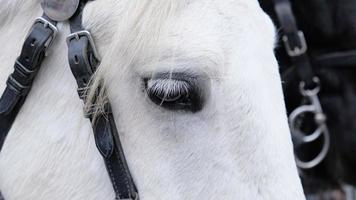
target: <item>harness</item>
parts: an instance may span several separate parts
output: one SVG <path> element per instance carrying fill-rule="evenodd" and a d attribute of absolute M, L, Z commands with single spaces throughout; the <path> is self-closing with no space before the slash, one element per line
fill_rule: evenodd
<path fill-rule="evenodd" d="M 39 70 L 48 50 L 55 39 L 58 32 L 57 23 L 69 20 L 71 33 L 67 38 L 68 54 L 68 58 L 70 67 L 78 86 L 78 94 L 80 99 L 85 103 L 90 80 L 100 63 L 100 58 L 90 31 L 85 29 L 82 25 L 82 15 L 84 7 L 90 0 L 43 0 L 41 4 L 44 12 L 42 16 L 36 19 L 24 42 L 20 56 L 16 59 L 13 72 L 8 78 L 6 87 L 0 99 L 0 152 L 7 135 L 30 91 L 34 80 Z M 97 148 L 102 156 L 116 196 L 115 200 L 138 200 L 139 198 L 137 189 L 129 170 L 111 109 L 110 101 L 107 101 L 104 106 L 104 112 L 100 112 L 94 116 L 94 107 L 84 114 L 92 123 L 93 132 Z M 94 92 L 97 94 L 105 92 L 105 88 L 102 86 Z M 95 99 L 91 103 L 95 106 Z M 0 200 L 4 198 L 0 195 Z"/>
<path fill-rule="evenodd" d="M 328 153 L 330 148 L 330 134 L 326 122 L 327 117 L 322 108 L 319 97 L 322 84 L 312 67 L 310 59 L 308 55 L 308 48 L 304 34 L 301 30 L 298 29 L 291 5 L 290 0 L 274 0 L 274 9 L 283 33 L 282 39 L 287 54 L 293 65 L 298 77 L 301 81 L 299 84 L 299 90 L 300 94 L 303 98 L 302 104 L 289 114 L 289 123 L 294 144 L 294 148 L 297 149 L 304 144 L 309 144 L 323 137 L 323 143 L 322 148 L 318 155 L 308 161 L 304 161 L 295 154 L 296 163 L 299 168 L 304 169 L 310 169 L 315 167 L 321 163 L 324 160 Z M 313 122 L 316 127 L 312 133 L 307 133 L 302 130 L 302 124 L 307 121 L 306 114 L 313 114 Z M 320 62 L 324 62 L 328 59 L 339 62 L 336 58 L 332 59 L 330 55 L 326 55 Z"/>
<path fill-rule="evenodd" d="M 352 24 L 347 21 L 348 17 L 352 18 L 351 12 L 344 12 L 355 10 L 354 2 L 324 2 L 316 1 L 304 2 L 288 0 L 260 0 L 261 5 L 278 25 L 282 33 L 281 42 L 281 48 L 277 48 L 277 57 L 280 63 L 283 85 L 289 118 L 289 124 L 294 145 L 295 157 L 305 194 L 307 199 L 329 199 L 336 198 L 334 192 L 338 192 L 347 199 L 353 199 L 355 191 L 349 184 L 355 185 L 352 168 L 354 161 L 352 157 L 354 150 L 353 126 L 354 118 L 355 83 L 353 78 L 355 74 L 356 58 L 355 44 L 352 39 L 354 35 Z M 310 36 L 309 49 L 303 32 L 298 28 L 294 14 L 303 22 L 304 29 Z M 317 9 L 320 5 L 320 13 L 307 14 L 308 8 Z M 322 22 L 319 24 L 313 23 Z"/>

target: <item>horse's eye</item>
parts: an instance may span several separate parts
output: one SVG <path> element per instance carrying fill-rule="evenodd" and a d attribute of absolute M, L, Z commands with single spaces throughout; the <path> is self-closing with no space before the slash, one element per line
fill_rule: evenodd
<path fill-rule="evenodd" d="M 148 96 L 152 102 L 164 108 L 171 110 L 183 110 L 187 111 L 196 112 L 202 109 L 203 101 L 202 94 L 201 96 L 200 91 L 193 78 L 185 78 L 185 79 L 174 77 L 169 77 L 163 76 L 149 79 L 145 79 L 145 85 Z"/>

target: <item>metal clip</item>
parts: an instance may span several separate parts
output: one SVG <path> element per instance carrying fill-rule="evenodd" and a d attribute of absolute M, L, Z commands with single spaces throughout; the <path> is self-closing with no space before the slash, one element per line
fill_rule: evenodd
<path fill-rule="evenodd" d="M 292 57 L 300 56 L 301 55 L 305 53 L 306 53 L 307 49 L 308 49 L 305 37 L 303 32 L 302 31 L 298 31 L 298 35 L 301 47 L 295 46 L 294 45 L 293 50 L 289 42 L 288 36 L 284 35 L 282 38 L 283 41 L 288 55 Z"/>
<path fill-rule="evenodd" d="M 319 78 L 314 77 L 313 81 L 318 85 L 313 89 L 305 89 L 305 83 L 303 82 L 300 83 L 300 93 L 308 100 L 310 104 L 302 105 L 294 110 L 289 117 L 289 123 L 292 135 L 295 138 L 301 143 L 308 143 L 312 142 L 316 140 L 323 135 L 324 138 L 324 143 L 321 151 L 313 160 L 309 161 L 301 161 L 296 154 L 296 160 L 297 166 L 303 169 L 309 169 L 314 167 L 321 163 L 325 158 L 329 150 L 330 146 L 330 136 L 328 128 L 326 124 L 326 116 L 323 111 L 320 102 L 318 95 L 321 87 Z M 304 119 L 304 115 L 308 113 L 314 114 L 314 122 L 317 126 L 316 130 L 311 134 L 309 135 L 301 130 L 298 124 L 298 119 Z"/>

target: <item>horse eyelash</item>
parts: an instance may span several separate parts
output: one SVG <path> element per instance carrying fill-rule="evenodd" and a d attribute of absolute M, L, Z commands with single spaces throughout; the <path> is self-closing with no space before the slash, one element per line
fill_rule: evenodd
<path fill-rule="evenodd" d="M 177 80 L 171 79 L 155 79 L 157 80 L 152 80 L 148 81 L 147 86 L 147 91 L 152 94 L 156 94 L 154 95 L 160 96 L 165 95 L 163 96 L 168 97 L 172 95 L 178 95 L 187 94 L 189 93 L 189 89 L 190 87 L 188 83 L 184 81 Z"/>

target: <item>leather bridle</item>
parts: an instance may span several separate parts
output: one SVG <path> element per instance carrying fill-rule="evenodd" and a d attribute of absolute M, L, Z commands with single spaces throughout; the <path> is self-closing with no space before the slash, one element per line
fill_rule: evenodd
<path fill-rule="evenodd" d="M 290 0 L 273 0 L 276 14 L 283 33 L 282 41 L 283 41 L 286 51 L 294 67 L 298 77 L 301 81 L 299 84 L 299 90 L 300 94 L 304 99 L 303 103 L 289 114 L 289 123 L 294 144 L 294 148 L 296 149 L 302 145 L 311 143 L 322 137 L 324 138 L 323 146 L 320 152 L 316 157 L 309 161 L 302 161 L 296 153 L 296 162 L 298 167 L 302 169 L 308 169 L 313 168 L 321 163 L 325 159 L 330 148 L 330 134 L 326 122 L 326 115 L 323 111 L 319 97 L 319 93 L 321 89 L 321 82 L 312 67 L 308 53 L 308 48 L 304 34 L 301 30 L 299 30 L 292 10 Z M 301 125 L 306 119 L 306 114 L 313 114 L 313 123 L 315 124 L 316 128 L 313 133 L 309 134 L 302 130 Z"/>
<path fill-rule="evenodd" d="M 294 66 L 300 81 L 300 93 L 305 99 L 304 103 L 292 112 L 289 117 L 289 122 L 294 143 L 296 148 L 302 144 L 310 143 L 324 136 L 324 143 L 321 151 L 312 161 L 303 161 L 296 156 L 297 166 L 303 169 L 313 168 L 324 160 L 330 148 L 330 136 L 326 121 L 326 116 L 319 101 L 319 95 L 321 83 L 313 69 L 308 54 L 308 47 L 302 31 L 298 29 L 291 5 L 289 0 L 273 0 L 278 20 L 283 32 L 283 40 L 286 51 Z M 9 131 L 31 88 L 36 75 L 39 70 L 48 50 L 55 38 L 58 31 L 56 27 L 57 22 L 66 20 L 56 20 L 48 16 L 45 9 L 43 16 L 36 19 L 23 45 L 20 56 L 16 59 L 13 73 L 9 76 L 5 90 L 0 99 L 0 150 Z M 116 199 L 139 199 L 138 193 L 128 168 L 109 102 L 104 105 L 104 112 L 100 112 L 94 117 L 90 110 L 84 115 L 91 120 L 97 147 L 103 158 L 116 195 Z M 70 23 L 71 34 L 67 37 L 69 65 L 78 85 L 78 96 L 86 103 L 88 82 L 95 72 L 100 62 L 100 57 L 95 47 L 94 41 L 89 31 L 82 26 L 82 12 L 88 0 L 70 0 L 78 3 L 75 13 L 67 17 Z M 314 114 L 314 123 L 318 126 L 313 134 L 304 133 L 299 124 L 304 120 L 306 112 Z M 335 54 L 321 56 L 316 60 L 324 65 L 335 63 L 344 63 L 351 60 L 345 58 L 346 54 L 339 55 Z M 105 88 L 101 87 L 96 92 L 105 91 Z M 356 61 L 356 55 L 350 59 Z M 57 0 L 43 0 L 49 2 Z"/>
<path fill-rule="evenodd" d="M 8 78 L 6 87 L 0 99 L 0 151 L 11 127 L 18 113 L 25 101 L 27 96 L 31 90 L 32 84 L 39 70 L 48 50 L 55 39 L 58 31 L 56 26 L 59 21 L 52 13 L 48 11 L 49 7 L 46 7 L 45 3 L 53 4 L 58 3 L 58 0 L 44 0 L 42 6 L 44 10 L 42 17 L 37 18 L 24 42 L 20 56 L 16 59 L 13 72 Z M 104 112 L 100 112 L 94 115 L 94 112 L 89 111 L 84 115 L 91 121 L 96 145 L 103 158 L 116 195 L 115 199 L 119 200 L 124 199 L 130 199 L 135 200 L 139 199 L 138 192 L 128 167 L 121 144 L 109 100 L 104 105 Z M 74 13 L 69 13 L 63 21 L 69 20 L 71 33 L 67 38 L 69 64 L 78 86 L 78 96 L 86 103 L 87 89 L 89 86 L 89 81 L 92 77 L 100 63 L 100 58 L 95 46 L 91 33 L 82 26 L 82 13 L 85 6 L 89 0 L 66 0 L 59 3 L 75 3 Z M 95 93 L 106 92 L 102 85 Z M 0 193 L 0 199 L 2 198 Z"/>

